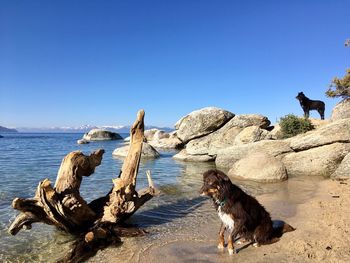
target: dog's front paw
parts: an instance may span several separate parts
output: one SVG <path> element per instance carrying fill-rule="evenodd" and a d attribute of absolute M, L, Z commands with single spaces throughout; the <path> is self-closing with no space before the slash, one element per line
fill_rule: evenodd
<path fill-rule="evenodd" d="M 224 250 L 224 244 L 223 243 L 219 243 L 217 247 L 219 250 Z"/>
<path fill-rule="evenodd" d="M 237 253 L 236 249 L 229 248 L 228 251 L 229 255 L 233 255 Z"/>
<path fill-rule="evenodd" d="M 238 239 L 240 240 L 236 241 L 236 244 L 240 245 L 246 242 L 244 241 L 246 240 Z"/>

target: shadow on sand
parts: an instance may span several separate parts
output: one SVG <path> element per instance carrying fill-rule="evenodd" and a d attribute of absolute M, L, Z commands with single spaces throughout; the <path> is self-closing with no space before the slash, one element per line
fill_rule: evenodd
<path fill-rule="evenodd" d="M 160 225 L 171 222 L 176 219 L 184 217 L 190 214 L 197 209 L 202 206 L 204 202 L 209 199 L 202 197 L 197 197 L 192 199 L 182 199 L 178 200 L 174 203 L 161 205 L 150 209 L 149 210 L 141 211 L 136 214 L 130 219 L 129 219 L 127 223 L 141 227 L 147 227 Z"/>

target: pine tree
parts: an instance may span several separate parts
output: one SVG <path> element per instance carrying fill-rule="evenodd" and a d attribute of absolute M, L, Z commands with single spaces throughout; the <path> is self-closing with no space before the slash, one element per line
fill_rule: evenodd
<path fill-rule="evenodd" d="M 326 92 L 326 96 L 331 97 L 341 97 L 345 99 L 350 97 L 350 69 L 347 69 L 347 72 L 343 78 L 339 78 L 335 77 L 332 81 L 330 87 Z"/>

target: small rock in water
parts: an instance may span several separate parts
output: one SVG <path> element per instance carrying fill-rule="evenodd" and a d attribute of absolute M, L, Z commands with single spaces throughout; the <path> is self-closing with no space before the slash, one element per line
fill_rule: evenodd
<path fill-rule="evenodd" d="M 81 144 L 87 144 L 90 142 L 84 139 L 81 139 L 76 141 L 78 142 L 76 143 Z"/>

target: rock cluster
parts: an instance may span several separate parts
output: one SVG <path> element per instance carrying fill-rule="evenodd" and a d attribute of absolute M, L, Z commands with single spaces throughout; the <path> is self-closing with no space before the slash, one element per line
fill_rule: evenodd
<path fill-rule="evenodd" d="M 327 120 L 325 121 L 312 120 L 316 129 L 288 139 L 277 139 L 278 128 L 269 127 L 270 123 L 267 117 L 257 114 L 250 114 L 236 115 L 221 109 L 211 107 L 195 111 L 180 119 L 175 125 L 178 137 L 184 144 L 184 149 L 174 156 L 174 159 L 185 161 L 214 161 L 217 167 L 228 171 L 228 176 L 258 181 L 269 182 L 281 181 L 293 176 L 310 175 L 338 178 L 350 177 L 350 119 L 345 113 L 333 114 L 342 117 L 333 118 L 331 122 Z M 342 101 L 340 106 L 335 107 L 343 109 L 346 102 Z"/>
<path fill-rule="evenodd" d="M 322 120 L 310 119 L 316 129 L 288 139 L 279 139 L 280 128 L 278 124 L 274 127 L 270 125 L 268 118 L 259 114 L 246 114 L 236 115 L 226 110 L 214 107 L 209 107 L 194 111 L 183 117 L 175 124 L 175 131 L 169 133 L 156 129 L 146 130 L 143 154 L 144 157 L 156 158 L 160 154 L 153 148 L 162 149 L 178 149 L 182 150 L 172 157 L 177 160 L 193 162 L 206 162 L 215 161 L 216 167 L 228 171 L 228 175 L 232 177 L 265 182 L 273 182 L 285 180 L 289 177 L 311 175 L 336 178 L 349 178 L 350 172 L 350 99 L 341 102 L 334 108 L 331 120 Z M 127 146 L 115 150 L 114 155 L 127 156 Z"/>

